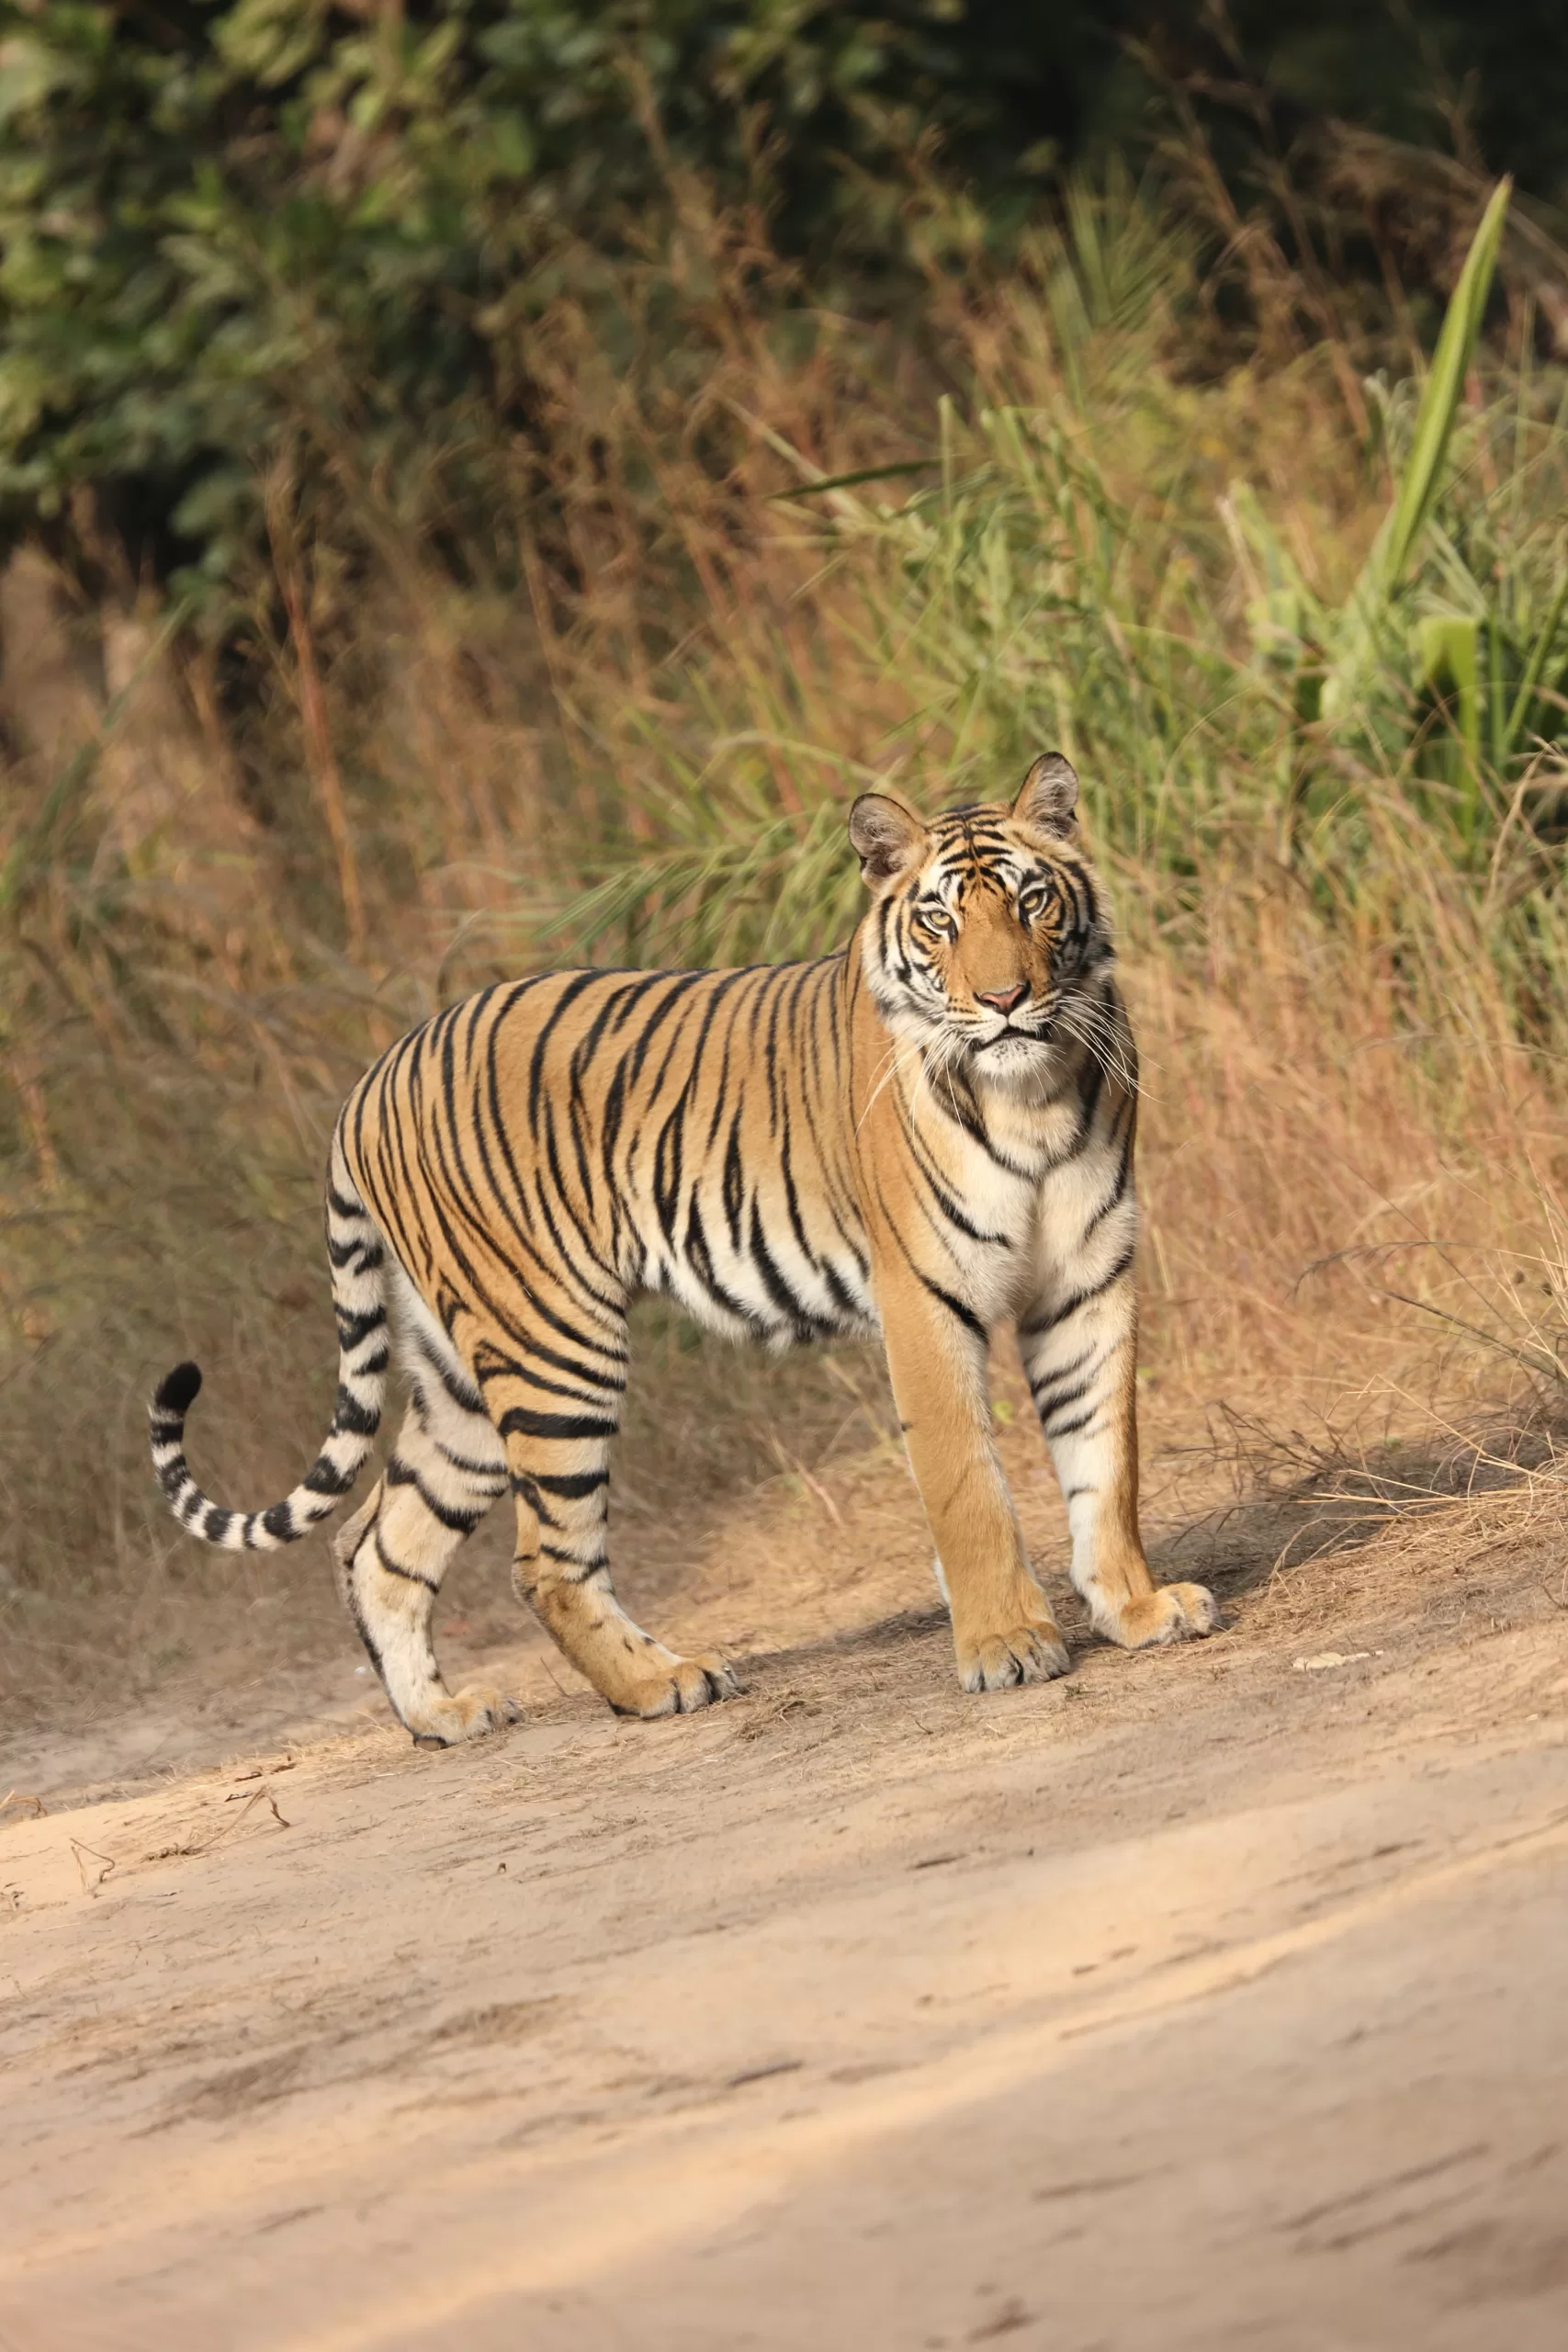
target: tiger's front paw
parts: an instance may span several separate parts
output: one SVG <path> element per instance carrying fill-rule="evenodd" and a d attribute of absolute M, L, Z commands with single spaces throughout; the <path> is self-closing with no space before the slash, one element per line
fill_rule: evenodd
<path fill-rule="evenodd" d="M 1108 1617 L 1100 1628 L 1111 1640 L 1132 1650 L 1206 1635 L 1217 1627 L 1220 1611 L 1209 1589 L 1189 1582 L 1162 1587 L 1127 1602 L 1114 1617 Z"/>
<path fill-rule="evenodd" d="M 957 1634 L 956 1641 L 958 1677 L 964 1690 L 977 1693 L 1048 1680 L 1069 1671 L 1070 1660 L 1064 1638 L 1041 1595 L 1038 1609 L 1028 1603 L 1024 1621 L 1003 1631 Z"/>

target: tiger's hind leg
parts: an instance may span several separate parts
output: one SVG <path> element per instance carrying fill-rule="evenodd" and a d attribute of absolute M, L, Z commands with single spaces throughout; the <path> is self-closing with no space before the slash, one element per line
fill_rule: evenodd
<path fill-rule="evenodd" d="M 418 1741 L 447 1745 L 479 1736 L 518 1718 L 516 1704 L 491 1689 L 475 1686 L 451 1693 L 442 1679 L 432 1643 L 431 1618 L 443 1578 L 461 1544 L 508 1486 L 502 1445 L 476 1392 L 467 1393 L 461 1370 L 436 1364 L 427 1353 L 420 1364 L 409 1411 L 383 1475 L 365 1505 L 341 1531 L 333 1545 L 342 1596 L 400 1719 Z"/>
<path fill-rule="evenodd" d="M 609 1457 L 619 1418 L 625 1345 L 624 1320 L 615 1342 L 598 1345 L 575 1366 L 570 1392 L 554 1371 L 548 1382 L 533 1381 L 525 1363 L 502 1363 L 487 1349 L 485 1398 L 502 1437 L 518 1514 L 513 1583 L 568 1657 L 618 1713 L 645 1717 L 694 1712 L 740 1689 L 732 1668 L 716 1653 L 682 1657 L 643 1631 L 624 1611 L 614 1590 L 607 1552 Z"/>

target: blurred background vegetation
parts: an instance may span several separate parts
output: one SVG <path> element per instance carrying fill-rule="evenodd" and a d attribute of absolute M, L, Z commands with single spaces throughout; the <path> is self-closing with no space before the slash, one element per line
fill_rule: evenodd
<path fill-rule="evenodd" d="M 113 1670 L 151 1677 L 300 1570 L 195 1558 L 160 1515 L 142 1457 L 142 1395 L 178 1352 L 210 1361 L 198 1448 L 213 1488 L 249 1503 L 282 1491 L 316 1440 L 333 1376 L 314 1204 L 334 1105 L 367 1055 L 450 995 L 530 962 L 782 956 L 842 938 L 858 906 L 842 809 L 873 780 L 926 801 L 1005 790 L 1042 744 L 1072 752 L 1117 899 L 1148 1057 L 1150 1364 L 1172 1425 L 1241 1388 L 1322 1414 L 1350 1382 L 1422 1380 L 1391 1285 L 1489 1334 L 1497 1362 L 1556 1383 L 1568 784 L 1568 20 L 1551 6 L 1179 5 L 590 5 L 18 0 L 0 12 L 0 1679 L 37 1698 Z M 642 1504 L 777 1473 L 780 1413 L 800 1460 L 845 1433 L 842 1378 L 718 1367 L 674 1325 L 650 1322 L 639 1342 L 668 1374 L 630 1459 Z"/>
<path fill-rule="evenodd" d="M 134 0 L 128 6 L 30 0 L 8 7 L 1 77 L 4 365 L 0 374 L 0 500 L 12 525 L 44 524 L 79 561 L 104 533 L 132 563 L 210 597 L 250 578 L 265 542 L 257 458 L 299 438 L 312 479 L 341 435 L 400 503 L 456 498 L 466 526 L 484 515 L 494 435 L 533 435 L 550 390 L 533 345 L 537 326 L 570 292 L 617 364 L 657 335 L 667 366 L 703 293 L 701 263 L 670 249 L 686 187 L 765 240 L 775 305 L 835 303 L 916 326 L 931 275 L 1004 261 L 1074 168 L 1162 160 L 1207 190 L 1210 233 L 1273 232 L 1304 277 L 1305 327 L 1345 313 L 1318 279 L 1404 272 L 1419 323 L 1442 271 L 1463 179 L 1508 172 L 1546 222 L 1567 199 L 1568 36 L 1549 0 L 1483 8 L 1302 0 L 1032 6 L 987 0 L 910 0 L 893 9 L 772 0 L 614 0 L 322 4 L 321 0 Z M 652 264 L 636 300 L 625 270 Z"/>

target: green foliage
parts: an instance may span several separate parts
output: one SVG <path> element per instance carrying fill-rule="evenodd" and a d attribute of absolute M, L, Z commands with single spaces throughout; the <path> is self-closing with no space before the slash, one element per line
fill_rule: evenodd
<path fill-rule="evenodd" d="M 672 345 L 701 267 L 676 251 L 684 205 L 752 206 L 778 251 L 807 265 L 814 295 L 885 307 L 929 267 L 1013 237 L 1064 161 L 1128 137 L 1147 153 L 1162 74 L 1253 89 L 1244 108 L 1292 121 L 1345 112 L 1407 137 L 1473 63 L 1490 76 L 1478 101 L 1503 150 L 1522 140 L 1540 187 L 1561 178 L 1540 124 L 1561 119 L 1527 0 L 1471 28 L 1441 10 L 1369 28 L 1363 8 L 1238 1 L 1229 17 L 1257 73 L 1247 86 L 1224 19 L 1198 0 L 1041 6 L 1021 0 L 172 0 L 156 9 L 97 0 L 12 0 L 0 16 L 0 527 L 52 526 L 74 549 L 121 548 L 134 573 L 189 571 L 192 587 L 254 579 L 263 530 L 258 476 L 281 450 L 305 447 L 323 479 L 349 440 L 364 474 L 426 499 L 426 521 L 455 495 L 460 530 L 482 517 L 493 485 L 464 466 L 474 441 L 531 434 L 541 400 L 532 334 L 563 288 L 615 322 L 615 256 L 667 254 Z M 949 194 L 933 221 L 933 158 Z"/>
<path fill-rule="evenodd" d="M 1390 503 L 1349 594 L 1337 604 L 1314 594 L 1247 485 L 1233 487 L 1232 510 L 1264 577 L 1248 607 L 1256 656 L 1280 674 L 1293 710 L 1303 763 L 1338 742 L 1441 784 L 1461 837 L 1478 842 L 1533 765 L 1568 742 L 1568 536 L 1561 525 L 1568 460 L 1562 419 L 1543 418 L 1528 374 L 1507 403 L 1467 420 L 1462 413 L 1509 199 L 1506 182 L 1497 187 L 1476 231 L 1412 415 L 1406 400 L 1382 396 L 1389 442 L 1402 455 Z"/>
<path fill-rule="evenodd" d="M 790 249 L 893 254 L 901 158 L 985 96 L 953 46 L 954 10 L 937 0 L 887 17 L 787 0 L 612 0 L 598 6 L 500 0 L 346 10 L 307 0 L 189 0 L 155 17 L 79 0 L 44 0 L 12 18 L 0 54 L 0 504 L 16 521 L 57 516 L 89 490 L 138 558 L 194 557 L 212 581 L 231 575 L 258 532 L 257 469 L 303 423 L 354 435 L 368 470 L 407 463 L 422 444 L 457 441 L 476 402 L 492 426 L 527 429 L 532 396 L 527 329 L 565 282 L 584 293 L 604 254 L 660 244 L 679 212 L 683 175 L 701 170 L 728 199 L 762 202 Z"/>
<path fill-rule="evenodd" d="M 1568 738 L 1568 422 L 1551 413 L 1529 370 L 1472 407 L 1478 334 L 1507 192 L 1500 188 L 1480 224 L 1425 382 L 1381 395 L 1390 485 L 1342 593 L 1314 587 L 1255 484 L 1232 479 L 1208 511 L 1190 462 L 1203 412 L 1173 385 L 1157 355 L 1194 276 L 1190 243 L 1112 174 L 1109 184 L 1070 183 L 1062 226 L 1031 243 L 1011 296 L 1020 338 L 1051 356 L 1040 380 L 1008 400 L 940 401 L 928 459 L 826 478 L 788 449 L 801 481 L 787 503 L 818 560 L 811 590 L 832 612 L 835 691 L 898 712 L 863 768 L 801 721 L 823 698 L 810 674 L 694 662 L 622 768 L 627 820 L 586 860 L 592 885 L 557 909 L 555 938 L 581 952 L 708 963 L 814 952 L 848 930 L 857 896 L 838 845 L 843 806 L 856 789 L 891 784 L 918 806 L 996 795 L 1043 745 L 1062 745 L 1081 767 L 1095 843 L 1166 923 L 1183 925 L 1213 899 L 1215 874 L 1267 840 L 1324 904 L 1359 921 L 1419 896 L 1387 828 L 1418 820 L 1422 852 L 1457 878 L 1493 863 L 1492 947 L 1528 1023 L 1562 979 L 1562 910 L 1551 847 L 1510 830 L 1509 810 L 1558 826 Z"/>

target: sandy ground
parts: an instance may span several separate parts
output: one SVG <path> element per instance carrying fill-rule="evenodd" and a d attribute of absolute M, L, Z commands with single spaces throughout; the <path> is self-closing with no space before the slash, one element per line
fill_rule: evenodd
<path fill-rule="evenodd" d="M 345 1641 L 310 1684 L 262 1682 L 231 1702 L 13 1744 L 1 1770 L 0 2007 L 0 2347 L 8 2352 L 180 2346 L 366 2352 L 431 2346 L 954 2346 L 1010 2339 L 1068 2352 L 1314 2352 L 1364 2346 L 1561 2348 L 1568 2338 L 1568 1596 L 1560 1522 L 1497 1538 L 1472 1510 L 1269 1577 L 1278 1531 L 1262 1509 L 1164 1527 L 1167 1565 L 1215 1577 L 1228 1629 L 1203 1647 L 1131 1658 L 1082 1644 L 1070 1681 L 982 1701 L 957 1692 L 909 1497 L 876 1464 L 694 1544 L 691 1575 L 660 1593 L 660 1630 L 719 1632 L 749 1651 L 747 1696 L 704 1717 L 645 1725 L 615 1722 L 527 1639 L 499 1654 L 530 1711 L 518 1731 L 469 1750 L 416 1752 L 367 1697 Z"/>

